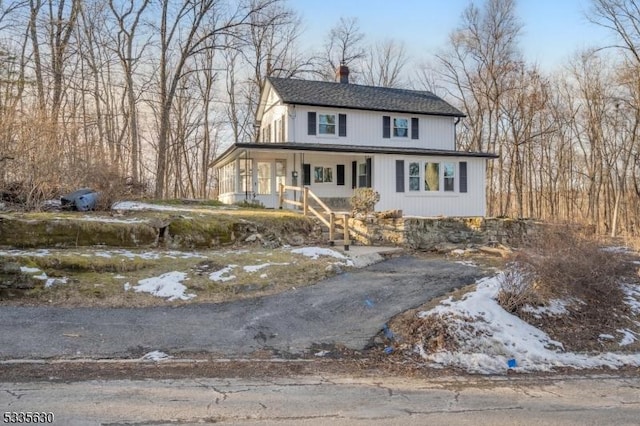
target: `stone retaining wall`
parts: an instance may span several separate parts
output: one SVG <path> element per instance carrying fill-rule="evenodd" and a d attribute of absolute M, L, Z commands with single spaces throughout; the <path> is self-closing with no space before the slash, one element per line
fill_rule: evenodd
<path fill-rule="evenodd" d="M 448 217 L 438 218 L 402 218 L 382 219 L 372 217 L 361 219 L 350 219 L 351 238 L 361 245 L 392 245 L 424 250 L 436 250 L 444 248 L 463 247 L 470 245 L 484 245 L 495 242 L 516 247 L 526 240 L 528 235 L 535 230 L 539 223 L 532 220 L 520 220 L 512 219 L 475 217 L 471 218 Z"/>

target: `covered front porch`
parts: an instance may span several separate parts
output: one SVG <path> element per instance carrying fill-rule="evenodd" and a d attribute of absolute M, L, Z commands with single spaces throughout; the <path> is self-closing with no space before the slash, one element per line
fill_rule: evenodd
<path fill-rule="evenodd" d="M 279 185 L 308 188 L 330 207 L 337 210 L 350 210 L 349 201 L 355 188 L 372 186 L 372 159 L 371 155 L 348 153 L 334 153 L 282 150 L 277 150 L 277 145 L 273 144 L 268 150 L 260 149 L 243 149 L 237 150 L 217 164 L 219 191 L 219 200 L 227 204 L 233 204 L 245 201 L 260 203 L 268 208 L 279 208 Z M 286 195 L 294 199 L 303 196 L 295 191 Z M 297 208 L 287 204 L 286 208 Z"/>

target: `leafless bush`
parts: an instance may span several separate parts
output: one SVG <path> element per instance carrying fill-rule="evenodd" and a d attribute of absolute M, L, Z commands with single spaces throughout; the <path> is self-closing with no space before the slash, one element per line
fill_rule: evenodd
<path fill-rule="evenodd" d="M 351 197 L 350 201 L 352 209 L 355 214 L 362 214 L 373 213 L 375 205 L 380 199 L 379 193 L 370 188 L 359 188 L 354 191 L 354 195 Z"/>
<path fill-rule="evenodd" d="M 534 280 L 532 275 L 523 271 L 515 265 L 513 265 L 499 277 L 500 289 L 497 298 L 498 303 L 506 310 L 513 313 L 517 312 L 523 307 L 529 305 L 534 306 L 542 303 L 541 296 L 535 289 Z"/>
<path fill-rule="evenodd" d="M 631 262 L 623 254 L 604 249 L 593 237 L 585 236 L 578 228 L 566 226 L 551 226 L 541 230 L 531 240 L 529 245 L 515 255 L 514 262 L 505 276 L 499 301 L 505 309 L 515 312 L 523 304 L 536 304 L 551 298 L 568 298 L 583 301 L 582 310 L 590 315 L 605 312 L 608 306 L 622 303 L 623 294 L 619 284 L 622 278 L 634 274 Z"/>

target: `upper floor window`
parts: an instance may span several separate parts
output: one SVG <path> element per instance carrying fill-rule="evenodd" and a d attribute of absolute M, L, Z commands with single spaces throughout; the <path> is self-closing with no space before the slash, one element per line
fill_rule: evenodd
<path fill-rule="evenodd" d="M 307 135 L 320 135 L 346 137 L 347 135 L 347 114 L 341 114 L 325 113 L 307 112 Z"/>
<path fill-rule="evenodd" d="M 399 137 L 404 138 L 408 137 L 409 121 L 407 118 L 393 118 L 393 137 Z"/>
<path fill-rule="evenodd" d="M 336 114 L 326 114 L 318 113 L 318 135 L 336 135 Z"/>
<path fill-rule="evenodd" d="M 388 139 L 392 137 L 395 138 L 410 138 L 415 140 L 419 139 L 419 120 L 416 116 L 410 119 L 405 117 L 400 117 L 382 116 L 382 122 L 383 138 Z"/>

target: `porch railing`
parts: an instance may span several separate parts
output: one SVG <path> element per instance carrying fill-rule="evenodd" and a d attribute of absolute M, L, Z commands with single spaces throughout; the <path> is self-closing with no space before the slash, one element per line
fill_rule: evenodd
<path fill-rule="evenodd" d="M 332 246 L 336 241 L 336 235 L 342 231 L 344 244 L 344 249 L 348 252 L 350 244 L 349 213 L 337 214 L 331 209 L 315 194 L 308 187 L 298 187 L 279 184 L 279 208 L 282 209 L 285 204 L 292 205 L 300 208 L 306 217 L 310 213 L 321 221 L 329 230 L 329 241 Z M 287 191 L 292 191 L 299 192 L 303 198 L 299 201 L 286 198 Z M 311 200 L 317 204 L 318 209 L 311 205 Z"/>

